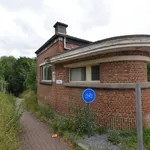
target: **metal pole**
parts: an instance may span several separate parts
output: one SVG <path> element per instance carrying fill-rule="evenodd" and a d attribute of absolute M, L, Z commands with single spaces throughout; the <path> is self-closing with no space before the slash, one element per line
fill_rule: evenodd
<path fill-rule="evenodd" d="M 141 89 L 139 84 L 137 82 L 136 87 L 136 112 L 137 126 L 137 130 L 138 142 L 138 146 L 137 150 L 143 150 L 143 130 L 142 119 L 142 115 L 141 100 Z"/>
<path fill-rule="evenodd" d="M 90 103 L 87 103 L 88 109 L 88 137 L 89 139 L 91 135 L 90 132 Z"/>

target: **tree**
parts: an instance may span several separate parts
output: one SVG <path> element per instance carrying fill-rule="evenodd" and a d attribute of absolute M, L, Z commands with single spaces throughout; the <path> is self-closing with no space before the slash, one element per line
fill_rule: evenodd
<path fill-rule="evenodd" d="M 35 66 L 35 60 L 30 58 L 22 57 L 20 57 L 13 65 L 13 69 L 11 73 L 11 74 L 8 79 L 9 87 L 9 92 L 14 93 L 15 96 L 17 96 L 21 93 L 26 89 L 33 86 L 35 81 L 36 75 L 35 77 L 36 72 L 34 71 L 36 67 Z M 32 80 L 30 78 L 31 76 Z M 33 70 L 33 75 L 32 73 Z"/>
<path fill-rule="evenodd" d="M 37 85 L 36 78 L 36 72 L 37 74 L 36 69 L 37 69 L 36 66 L 36 59 L 33 59 L 33 60 L 30 65 L 30 68 L 28 69 L 30 69 L 26 76 L 24 84 L 25 89 L 28 90 L 26 89 L 34 90 L 36 92 L 37 87 L 36 83 Z"/>
<path fill-rule="evenodd" d="M 0 63 L 3 69 L 3 73 L 4 79 L 6 82 L 8 80 L 9 76 L 11 73 L 13 68 L 12 68 L 15 62 L 16 62 L 16 58 L 12 56 L 2 56 L 0 59 Z"/>

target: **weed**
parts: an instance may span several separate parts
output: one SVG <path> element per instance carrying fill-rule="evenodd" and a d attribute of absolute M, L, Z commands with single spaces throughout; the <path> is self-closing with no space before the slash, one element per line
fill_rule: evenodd
<path fill-rule="evenodd" d="M 97 126 L 96 128 L 96 132 L 100 135 L 107 133 L 107 132 L 106 128 L 105 128 L 101 126 Z"/>
<path fill-rule="evenodd" d="M 136 134 L 137 134 L 135 130 L 128 130 L 126 131 L 118 131 L 120 136 L 123 137 L 127 137 L 136 136 Z"/>
<path fill-rule="evenodd" d="M 19 148 L 19 143 L 18 134 L 20 127 L 19 121 L 20 115 L 17 111 L 15 105 L 15 98 L 11 95 L 0 92 L 0 149 L 3 150 L 7 150 L 9 149 L 14 150 L 18 150 Z"/>
<path fill-rule="evenodd" d="M 115 145 L 120 143 L 120 141 L 119 132 L 117 131 L 111 131 L 108 137 L 107 136 L 108 140 L 109 141 L 113 144 Z"/>
<path fill-rule="evenodd" d="M 39 110 L 39 106 L 38 105 L 36 93 L 33 91 L 26 91 L 19 96 L 22 98 L 23 98 L 22 103 L 22 107 L 27 110 L 32 112 L 33 113 L 37 112 Z"/>
<path fill-rule="evenodd" d="M 78 133 L 76 134 L 82 135 L 86 133 L 87 133 L 88 127 L 87 119 L 88 113 L 87 108 L 85 107 L 81 109 L 82 108 L 77 107 L 73 109 L 72 110 L 73 115 L 71 119 L 73 127 L 72 125 L 72 131 Z M 90 122 L 91 128 L 91 132 L 95 129 L 94 122 L 94 116 L 95 115 L 91 114 L 91 118 Z"/>
<path fill-rule="evenodd" d="M 47 107 L 40 107 L 39 111 L 41 116 L 43 116 L 47 119 L 54 119 L 54 115 L 55 115 L 54 111 L 49 107 L 51 106 Z"/>

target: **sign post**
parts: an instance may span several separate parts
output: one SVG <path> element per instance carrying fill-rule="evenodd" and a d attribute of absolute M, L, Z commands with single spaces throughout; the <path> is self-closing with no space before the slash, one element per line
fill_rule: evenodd
<path fill-rule="evenodd" d="M 89 139 L 91 135 L 90 130 L 90 103 L 93 102 L 96 97 L 96 95 L 94 91 L 95 90 L 93 90 L 89 88 L 88 88 L 84 90 L 82 94 L 82 99 L 87 103 L 88 115 L 88 137 Z"/>
<path fill-rule="evenodd" d="M 136 87 L 136 111 L 137 125 L 137 133 L 138 145 L 137 150 L 143 150 L 143 132 L 142 117 L 142 110 L 141 106 L 142 108 L 141 103 L 141 89 L 139 84 L 137 82 Z"/>

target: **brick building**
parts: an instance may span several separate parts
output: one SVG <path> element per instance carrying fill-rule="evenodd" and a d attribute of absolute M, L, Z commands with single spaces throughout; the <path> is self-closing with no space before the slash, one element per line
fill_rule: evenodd
<path fill-rule="evenodd" d="M 150 121 L 150 84 L 147 80 L 147 64 L 150 60 L 150 35 L 136 35 L 120 36 L 106 39 L 94 42 L 92 42 L 67 35 L 66 32 L 67 25 L 63 23 L 57 22 L 54 26 L 55 30 L 55 34 L 43 45 L 35 52 L 37 55 L 37 83 L 38 87 L 37 91 L 38 95 L 38 100 L 40 104 L 50 104 L 53 109 L 60 113 L 69 113 L 69 109 L 71 106 L 76 107 L 83 107 L 85 104 L 81 97 L 83 90 L 89 87 L 95 90 L 96 94 L 96 100 L 91 104 L 91 108 L 95 115 L 97 124 L 99 124 L 109 128 L 124 129 L 131 129 L 136 127 L 136 106 L 135 85 L 136 81 L 140 83 L 142 91 L 142 108 L 144 125 L 148 125 Z"/>

